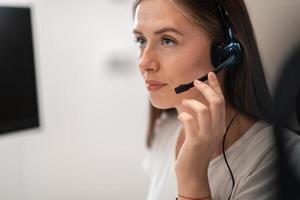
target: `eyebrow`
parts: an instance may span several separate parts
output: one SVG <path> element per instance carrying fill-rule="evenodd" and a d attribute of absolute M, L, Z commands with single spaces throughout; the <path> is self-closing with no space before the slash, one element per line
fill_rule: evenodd
<path fill-rule="evenodd" d="M 162 34 L 166 32 L 173 32 L 178 34 L 184 36 L 184 34 L 176 29 L 171 27 L 164 27 L 166 28 L 162 28 L 154 32 L 154 34 L 158 35 Z M 136 29 L 135 30 L 134 28 L 133 33 L 140 34 L 142 35 L 142 32 Z"/>

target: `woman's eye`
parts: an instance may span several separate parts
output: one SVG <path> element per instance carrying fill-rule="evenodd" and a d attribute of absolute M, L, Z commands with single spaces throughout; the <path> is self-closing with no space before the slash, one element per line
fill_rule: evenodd
<path fill-rule="evenodd" d="M 142 38 L 137 38 L 136 37 L 135 42 L 138 43 L 139 47 L 143 47 L 145 45 L 146 41 Z"/>
<path fill-rule="evenodd" d="M 168 38 L 163 38 L 161 42 L 162 45 L 167 46 L 173 46 L 177 43 L 173 40 Z M 138 42 L 138 46 L 142 48 L 144 48 L 147 42 L 144 38 L 138 37 L 140 38 L 136 38 L 135 41 L 137 44 Z"/>
<path fill-rule="evenodd" d="M 163 38 L 162 43 L 163 45 L 167 46 L 171 46 L 176 44 L 177 43 L 173 40 L 168 38 Z"/>

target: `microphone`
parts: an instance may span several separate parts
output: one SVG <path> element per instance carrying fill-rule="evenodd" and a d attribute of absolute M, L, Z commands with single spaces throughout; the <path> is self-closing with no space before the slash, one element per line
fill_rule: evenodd
<path fill-rule="evenodd" d="M 232 62 L 233 64 L 235 59 L 236 59 L 234 55 L 232 55 L 223 62 L 212 72 L 217 73 L 231 66 Z M 175 90 L 176 94 L 179 94 L 188 90 L 193 87 L 194 87 L 193 81 L 191 82 L 186 84 L 182 84 L 176 87 Z M 208 74 L 207 74 L 198 79 L 198 80 L 203 82 L 204 81 L 208 80 Z"/>

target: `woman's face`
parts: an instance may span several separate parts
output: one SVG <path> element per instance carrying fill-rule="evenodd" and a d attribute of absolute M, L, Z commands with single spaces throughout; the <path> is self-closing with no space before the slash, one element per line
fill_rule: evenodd
<path fill-rule="evenodd" d="M 204 103 L 204 98 L 199 91 L 194 87 L 183 93 L 176 94 L 174 89 L 181 84 L 188 83 L 204 75 L 213 69 L 210 56 L 211 40 L 208 34 L 205 30 L 198 26 L 193 25 L 183 14 L 178 8 L 172 0 L 143 0 L 137 8 L 134 21 L 134 34 L 140 47 L 139 64 L 139 68 L 144 80 L 154 80 L 168 84 L 156 91 L 149 91 L 150 99 L 153 106 L 162 109 L 166 109 L 174 107 L 178 107 L 181 103 L 182 99 L 196 99 Z"/>

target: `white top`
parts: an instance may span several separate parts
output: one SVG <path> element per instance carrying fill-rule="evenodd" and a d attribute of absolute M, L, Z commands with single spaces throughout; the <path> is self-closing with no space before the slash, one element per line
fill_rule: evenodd
<path fill-rule="evenodd" d="M 275 164 L 277 156 L 277 151 L 274 140 L 272 126 L 262 121 L 258 121 L 249 128 L 247 132 L 225 151 L 227 160 L 232 171 L 235 181 L 235 185 L 230 199 L 249 200 L 257 199 L 262 200 L 275 200 L 277 195 L 274 189 L 276 177 Z M 158 120 L 154 131 L 155 136 L 151 150 L 147 149 L 145 157 L 142 164 L 145 172 L 150 179 L 150 183 L 147 200 L 174 200 L 177 195 L 177 186 L 175 170 L 176 152 L 176 146 L 182 123 L 175 117 L 170 117 L 164 112 Z M 208 174 L 209 184 L 213 200 L 227 200 L 229 196 L 232 186 L 232 182 L 230 174 L 222 154 L 209 162 Z"/>

